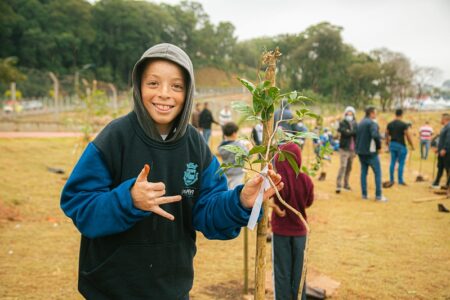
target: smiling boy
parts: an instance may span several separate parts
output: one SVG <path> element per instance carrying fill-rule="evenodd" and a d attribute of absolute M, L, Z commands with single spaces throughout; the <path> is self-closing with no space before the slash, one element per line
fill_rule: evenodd
<path fill-rule="evenodd" d="M 195 89 L 192 63 L 184 51 L 172 44 L 159 44 L 147 50 L 133 68 L 133 89 L 134 111 L 108 124 L 87 147 L 74 169 L 62 192 L 61 206 L 66 215 L 71 218 L 81 234 L 78 287 L 81 294 L 88 299 L 188 299 L 193 280 L 193 260 L 196 250 L 196 230 L 200 231 L 209 239 L 234 239 L 246 223 L 262 182 L 262 177 L 256 177 L 232 190 L 228 190 L 226 178 L 218 173 L 219 164 L 198 132 L 188 124 Z M 277 184 L 278 189 L 282 189 L 281 177 L 269 170 L 269 175 Z M 272 196 L 275 190 L 270 189 L 265 192 L 265 198 Z"/>

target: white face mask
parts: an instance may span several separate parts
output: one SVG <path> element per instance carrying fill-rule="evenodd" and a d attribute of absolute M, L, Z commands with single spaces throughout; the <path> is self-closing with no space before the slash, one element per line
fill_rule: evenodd
<path fill-rule="evenodd" d="M 349 122 L 353 121 L 353 116 L 349 115 L 347 115 L 346 114 L 345 119 Z"/>

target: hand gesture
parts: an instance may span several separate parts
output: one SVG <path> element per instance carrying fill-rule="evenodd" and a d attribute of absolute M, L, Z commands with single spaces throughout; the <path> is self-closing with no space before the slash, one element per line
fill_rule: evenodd
<path fill-rule="evenodd" d="M 159 215 L 168 219 L 172 221 L 175 219 L 174 216 L 162 209 L 159 205 L 169 203 L 180 201 L 183 198 L 179 195 L 175 196 L 162 197 L 166 194 L 165 188 L 165 184 L 161 182 L 155 182 L 157 183 L 150 182 L 149 183 L 147 179 L 150 172 L 150 168 L 146 163 L 144 167 L 138 176 L 134 185 L 131 190 L 131 194 L 133 201 L 135 207 L 145 211 L 149 211 Z"/>
<path fill-rule="evenodd" d="M 242 205 L 246 208 L 252 208 L 259 192 L 261 186 L 263 182 L 263 177 L 260 175 L 253 178 L 246 183 L 243 188 L 240 195 L 240 200 Z M 268 164 L 268 171 L 267 175 L 271 178 L 273 182 L 276 186 L 278 190 L 282 189 L 284 185 L 281 181 L 281 176 L 275 173 L 271 164 Z M 263 198 L 265 200 L 271 197 L 276 193 L 273 187 L 272 187 L 265 191 Z"/>

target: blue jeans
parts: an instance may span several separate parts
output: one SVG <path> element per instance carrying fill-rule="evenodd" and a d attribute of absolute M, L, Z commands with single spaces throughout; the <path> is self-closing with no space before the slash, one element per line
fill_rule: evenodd
<path fill-rule="evenodd" d="M 394 182 L 394 179 L 395 165 L 398 160 L 398 183 L 401 183 L 400 184 L 404 183 L 403 176 L 404 167 L 407 154 L 407 150 L 406 146 L 396 142 L 391 142 L 389 146 L 390 154 L 391 152 L 390 173 L 390 182 Z"/>
<path fill-rule="evenodd" d="M 362 195 L 365 199 L 367 196 L 367 179 L 369 165 L 373 171 L 375 176 L 376 198 L 379 199 L 382 197 L 381 182 L 381 168 L 379 158 L 377 154 L 370 154 L 368 155 L 358 155 L 360 160 L 361 166 L 361 177 L 360 179 L 361 183 Z"/>
<path fill-rule="evenodd" d="M 202 134 L 207 144 L 208 144 L 210 136 L 211 136 L 211 129 L 203 129 L 203 133 Z"/>
<path fill-rule="evenodd" d="M 421 140 L 420 143 L 421 159 L 427 160 L 425 159 L 427 159 L 430 146 L 430 140 Z"/>

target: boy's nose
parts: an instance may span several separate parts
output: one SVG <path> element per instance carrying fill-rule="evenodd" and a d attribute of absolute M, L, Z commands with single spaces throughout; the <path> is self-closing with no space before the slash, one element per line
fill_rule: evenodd
<path fill-rule="evenodd" d="M 160 92 L 160 96 L 161 98 L 166 99 L 166 98 L 170 97 L 170 86 L 167 84 L 162 84 L 161 87 Z"/>

